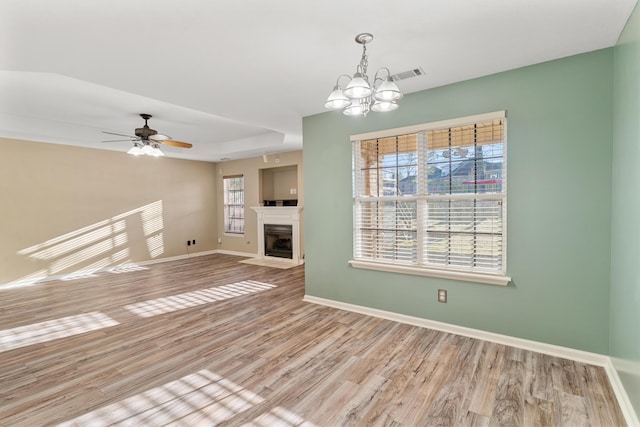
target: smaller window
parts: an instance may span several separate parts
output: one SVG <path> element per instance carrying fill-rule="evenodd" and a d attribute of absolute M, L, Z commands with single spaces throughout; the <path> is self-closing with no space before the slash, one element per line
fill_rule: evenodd
<path fill-rule="evenodd" d="M 224 233 L 240 234 L 244 234 L 244 177 L 241 175 L 227 176 L 223 177 L 224 189 Z"/>

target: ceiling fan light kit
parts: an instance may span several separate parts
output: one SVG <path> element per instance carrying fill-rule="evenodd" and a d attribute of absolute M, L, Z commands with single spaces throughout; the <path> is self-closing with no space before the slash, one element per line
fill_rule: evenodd
<path fill-rule="evenodd" d="M 139 142 L 134 142 L 134 146 L 126 153 L 136 156 L 145 155 L 156 157 L 161 157 L 165 155 L 159 148 L 157 144 L 151 143 L 143 144 Z"/>
<path fill-rule="evenodd" d="M 343 109 L 343 114 L 350 116 L 366 116 L 369 111 L 382 112 L 392 111 L 399 108 L 397 103 L 403 96 L 398 87 L 393 81 L 389 69 L 385 67 L 378 69 L 374 75 L 373 84 L 369 84 L 369 78 L 367 74 L 368 60 L 366 49 L 366 44 L 373 40 L 373 35 L 369 33 L 362 33 L 355 36 L 355 41 L 363 46 L 363 50 L 361 58 L 353 77 L 344 73 L 337 78 L 336 83 L 325 104 L 325 108 L 335 110 Z M 346 86 L 343 90 L 340 82 L 343 77 L 349 80 Z"/>
<path fill-rule="evenodd" d="M 160 144 L 168 145 L 181 148 L 191 148 L 193 144 L 172 140 L 169 136 L 161 134 L 148 126 L 148 120 L 152 118 L 152 115 L 144 113 L 140 115 L 145 122 L 144 127 L 135 129 L 135 136 L 103 131 L 106 134 L 122 136 L 126 137 L 133 141 L 134 145 L 127 153 L 136 156 L 145 155 L 155 157 L 161 157 L 165 155 L 160 149 Z M 116 142 L 114 141 L 103 141 L 106 142 Z"/>
<path fill-rule="evenodd" d="M 126 153 L 136 156 L 138 156 L 143 154 L 142 148 L 136 143 L 134 143 L 134 146 Z"/>

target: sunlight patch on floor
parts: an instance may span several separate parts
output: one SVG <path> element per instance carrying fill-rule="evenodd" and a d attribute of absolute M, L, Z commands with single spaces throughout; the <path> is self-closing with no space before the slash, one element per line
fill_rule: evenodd
<path fill-rule="evenodd" d="M 141 317 L 150 317 L 187 308 L 219 301 L 276 288 L 276 285 L 250 280 L 219 286 L 171 296 L 141 302 L 125 306 L 124 308 Z"/>
<path fill-rule="evenodd" d="M 298 415 L 284 408 L 278 406 L 265 413 L 264 413 L 257 417 L 251 422 L 243 425 L 243 427 L 270 427 L 274 426 L 291 427 L 297 426 L 304 427 L 318 427 L 314 424 L 305 420 Z"/>
<path fill-rule="evenodd" d="M 134 426 L 143 425 L 214 425 L 228 420 L 258 405 L 265 403 L 265 399 L 253 392 L 207 369 L 194 373 L 93 411 L 71 420 L 64 422 L 59 426 L 128 425 Z M 246 425 L 259 426 L 280 426 L 291 427 L 298 426 L 313 427 L 314 425 L 295 414 L 281 407 L 276 407 L 267 410 Z"/>
<path fill-rule="evenodd" d="M 54 340 L 114 326 L 120 323 L 101 312 L 91 312 L 89 313 L 50 320 L 4 330 L 0 330 L 0 352 Z"/>

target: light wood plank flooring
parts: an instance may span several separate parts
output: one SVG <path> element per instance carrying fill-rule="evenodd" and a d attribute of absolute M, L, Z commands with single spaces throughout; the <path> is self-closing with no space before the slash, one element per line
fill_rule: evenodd
<path fill-rule="evenodd" d="M 604 369 L 554 357 L 302 302 L 304 291 L 304 266 L 283 270 L 238 263 L 239 257 L 218 254 L 75 279 L 0 291 L 0 426 L 75 425 L 222 425 L 297 426 L 382 425 L 395 426 L 440 425 L 525 426 L 534 425 L 601 426 L 625 425 Z"/>

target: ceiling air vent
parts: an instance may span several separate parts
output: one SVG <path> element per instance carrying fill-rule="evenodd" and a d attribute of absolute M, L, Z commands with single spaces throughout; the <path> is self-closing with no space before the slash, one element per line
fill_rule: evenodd
<path fill-rule="evenodd" d="M 424 70 L 420 67 L 413 69 L 395 74 L 391 76 L 392 80 L 395 81 L 403 80 L 415 77 L 421 76 L 425 74 Z"/>

